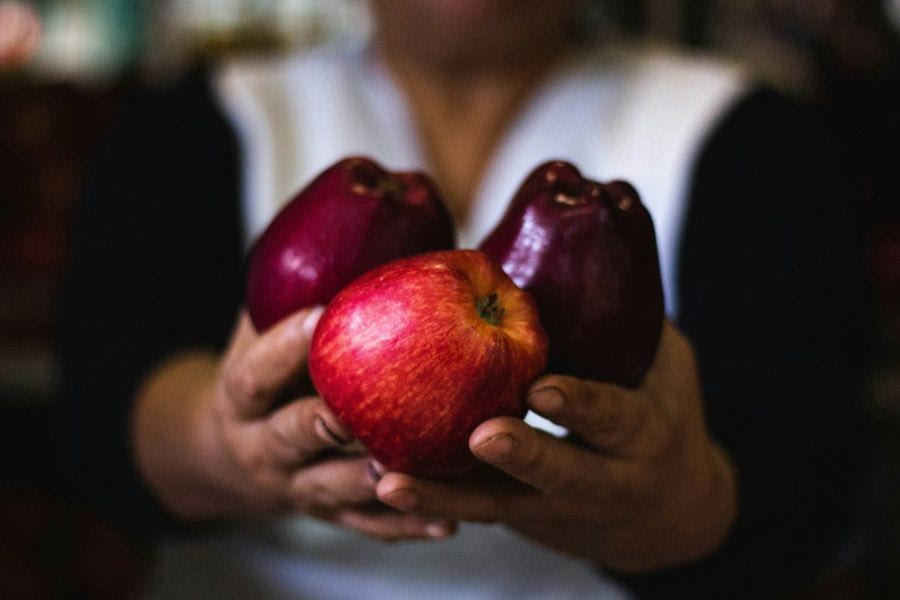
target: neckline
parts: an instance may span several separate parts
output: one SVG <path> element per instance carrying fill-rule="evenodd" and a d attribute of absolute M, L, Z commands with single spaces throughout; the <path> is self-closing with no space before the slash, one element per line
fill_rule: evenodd
<path fill-rule="evenodd" d="M 593 81 L 610 75 L 598 66 L 608 58 L 605 46 L 594 45 L 575 49 L 561 58 L 553 68 L 548 70 L 520 106 L 501 135 L 476 188 L 465 221 L 456 223 L 459 247 L 474 247 L 494 225 L 502 214 L 512 194 L 509 181 L 517 178 L 516 186 L 537 163 L 532 164 L 519 172 L 510 172 L 507 164 L 523 162 L 516 158 L 524 138 L 528 138 L 535 121 L 546 123 L 549 115 L 574 92 L 585 88 L 586 75 Z M 393 130 L 391 138 L 403 140 L 404 153 L 415 167 L 431 172 L 432 165 L 413 115 L 413 111 L 400 83 L 385 62 L 372 40 L 360 47 L 360 58 L 357 62 L 365 72 L 366 83 L 373 92 L 369 96 L 369 105 L 382 130 Z M 542 157 L 547 159 L 559 157 L 557 152 Z"/>

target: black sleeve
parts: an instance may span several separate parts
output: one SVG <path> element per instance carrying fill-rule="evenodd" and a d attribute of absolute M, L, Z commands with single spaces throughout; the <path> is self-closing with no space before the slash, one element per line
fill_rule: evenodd
<path fill-rule="evenodd" d="M 224 346 L 240 302 L 241 225 L 238 215 L 238 167 L 234 138 L 214 106 L 204 76 L 199 72 L 183 83 L 170 89 L 144 93 L 135 101 L 99 152 L 76 221 L 72 263 L 62 301 L 59 340 L 66 419 L 69 430 L 68 469 L 77 492 L 102 511 L 135 533 L 149 532 L 165 518 L 135 471 L 130 447 L 128 422 L 135 388 L 149 369 L 168 355 L 183 348 Z"/>
<path fill-rule="evenodd" d="M 695 345 L 703 384 L 709 428 L 733 459 L 739 473 L 741 512 L 736 528 L 720 552 L 696 565 L 640 577 L 624 577 L 641 598 L 775 598 L 809 584 L 831 563 L 849 534 L 860 496 L 867 452 L 865 419 L 859 395 L 868 327 L 859 199 L 853 192 L 822 129 L 798 107 L 772 92 L 758 91 L 742 101 L 722 123 L 698 161 L 680 252 L 680 326 Z"/>

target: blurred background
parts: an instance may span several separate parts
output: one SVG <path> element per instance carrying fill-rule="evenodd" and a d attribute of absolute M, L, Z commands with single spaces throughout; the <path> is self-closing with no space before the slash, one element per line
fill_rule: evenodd
<path fill-rule="evenodd" d="M 58 393 L 53 341 L 57 294 L 66 268 L 70 227 L 92 151 L 116 119 L 129 94 L 143 86 L 160 84 L 203 62 L 239 53 L 276 53 L 329 40 L 364 38 L 370 26 L 364 3 L 358 0 L 55 0 L 14 2 L 0 0 L 0 448 L 0 598 L 131 598 L 140 585 L 140 557 L 128 539 L 98 515 L 69 498 L 58 454 Z M 808 598 L 900 598 L 900 50 L 900 0 L 596 0 L 590 4 L 598 36 L 638 36 L 717 54 L 745 63 L 763 80 L 810 103 L 829 123 L 857 180 L 858 209 L 869 225 L 867 265 L 877 323 L 865 396 L 881 450 L 880 470 L 872 486 L 867 532 L 853 558 L 809 591 Z"/>

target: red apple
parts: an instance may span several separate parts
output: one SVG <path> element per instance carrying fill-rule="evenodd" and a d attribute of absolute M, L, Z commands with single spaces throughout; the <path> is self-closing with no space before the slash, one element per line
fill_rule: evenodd
<path fill-rule="evenodd" d="M 246 274 L 246 303 L 253 322 L 260 332 L 297 309 L 316 304 L 325 304 L 345 285 L 373 267 L 401 257 L 453 247 L 455 234 L 451 218 L 431 180 L 425 174 L 408 172 L 390 173 L 370 159 L 357 157 L 342 160 L 325 170 L 282 209 L 254 245 Z"/>
<path fill-rule="evenodd" d="M 501 266 L 517 285 L 530 292 L 536 301 L 549 338 L 549 371 L 632 386 L 639 383 L 654 357 L 662 329 L 664 303 L 653 221 L 635 190 L 629 183 L 617 181 L 604 185 L 583 177 L 575 166 L 556 160 L 537 167 L 519 188 L 501 222 L 479 247 Z"/>
<path fill-rule="evenodd" d="M 369 272 L 339 292 L 321 316 L 312 343 L 309 370 L 316 388 L 337 416 L 386 468 L 419 476 L 436 478 L 458 476 L 476 463 L 468 448 L 468 439 L 475 427 L 490 417 L 505 415 L 520 417 L 525 414 L 524 392 L 544 368 L 547 342 L 533 300 L 479 250 L 454 250 L 420 255 L 395 261 Z"/>

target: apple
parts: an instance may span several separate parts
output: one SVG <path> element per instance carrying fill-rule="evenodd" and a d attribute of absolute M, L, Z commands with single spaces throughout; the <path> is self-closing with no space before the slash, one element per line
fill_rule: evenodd
<path fill-rule="evenodd" d="M 423 477 L 442 478 L 458 476 L 477 463 L 468 448 L 468 437 L 477 426 L 488 418 L 504 415 L 521 417 L 525 415 L 524 392 L 545 366 L 547 343 L 533 300 L 484 254 L 476 250 L 454 250 L 424 254 L 395 261 L 368 272 L 339 292 L 326 308 L 313 336 L 309 366 L 314 386 L 342 422 L 371 453 L 389 469 Z"/>
<path fill-rule="evenodd" d="M 605 185 L 585 178 L 575 166 L 562 161 L 551 161 L 537 167 L 521 185 L 500 223 L 479 246 L 522 288 L 533 294 L 549 338 L 549 371 L 629 386 L 638 385 L 654 357 L 662 330 L 664 303 L 653 221 L 633 186 L 620 180 Z"/>
<path fill-rule="evenodd" d="M 401 257 L 453 247 L 455 235 L 452 219 L 429 176 L 415 172 L 389 172 L 367 157 L 353 157 L 341 160 L 321 173 L 283 208 L 256 242 L 251 252 L 246 273 L 246 303 L 252 320 L 258 331 L 262 331 L 289 314 L 303 307 L 326 303 L 345 285 L 373 267 Z"/>

